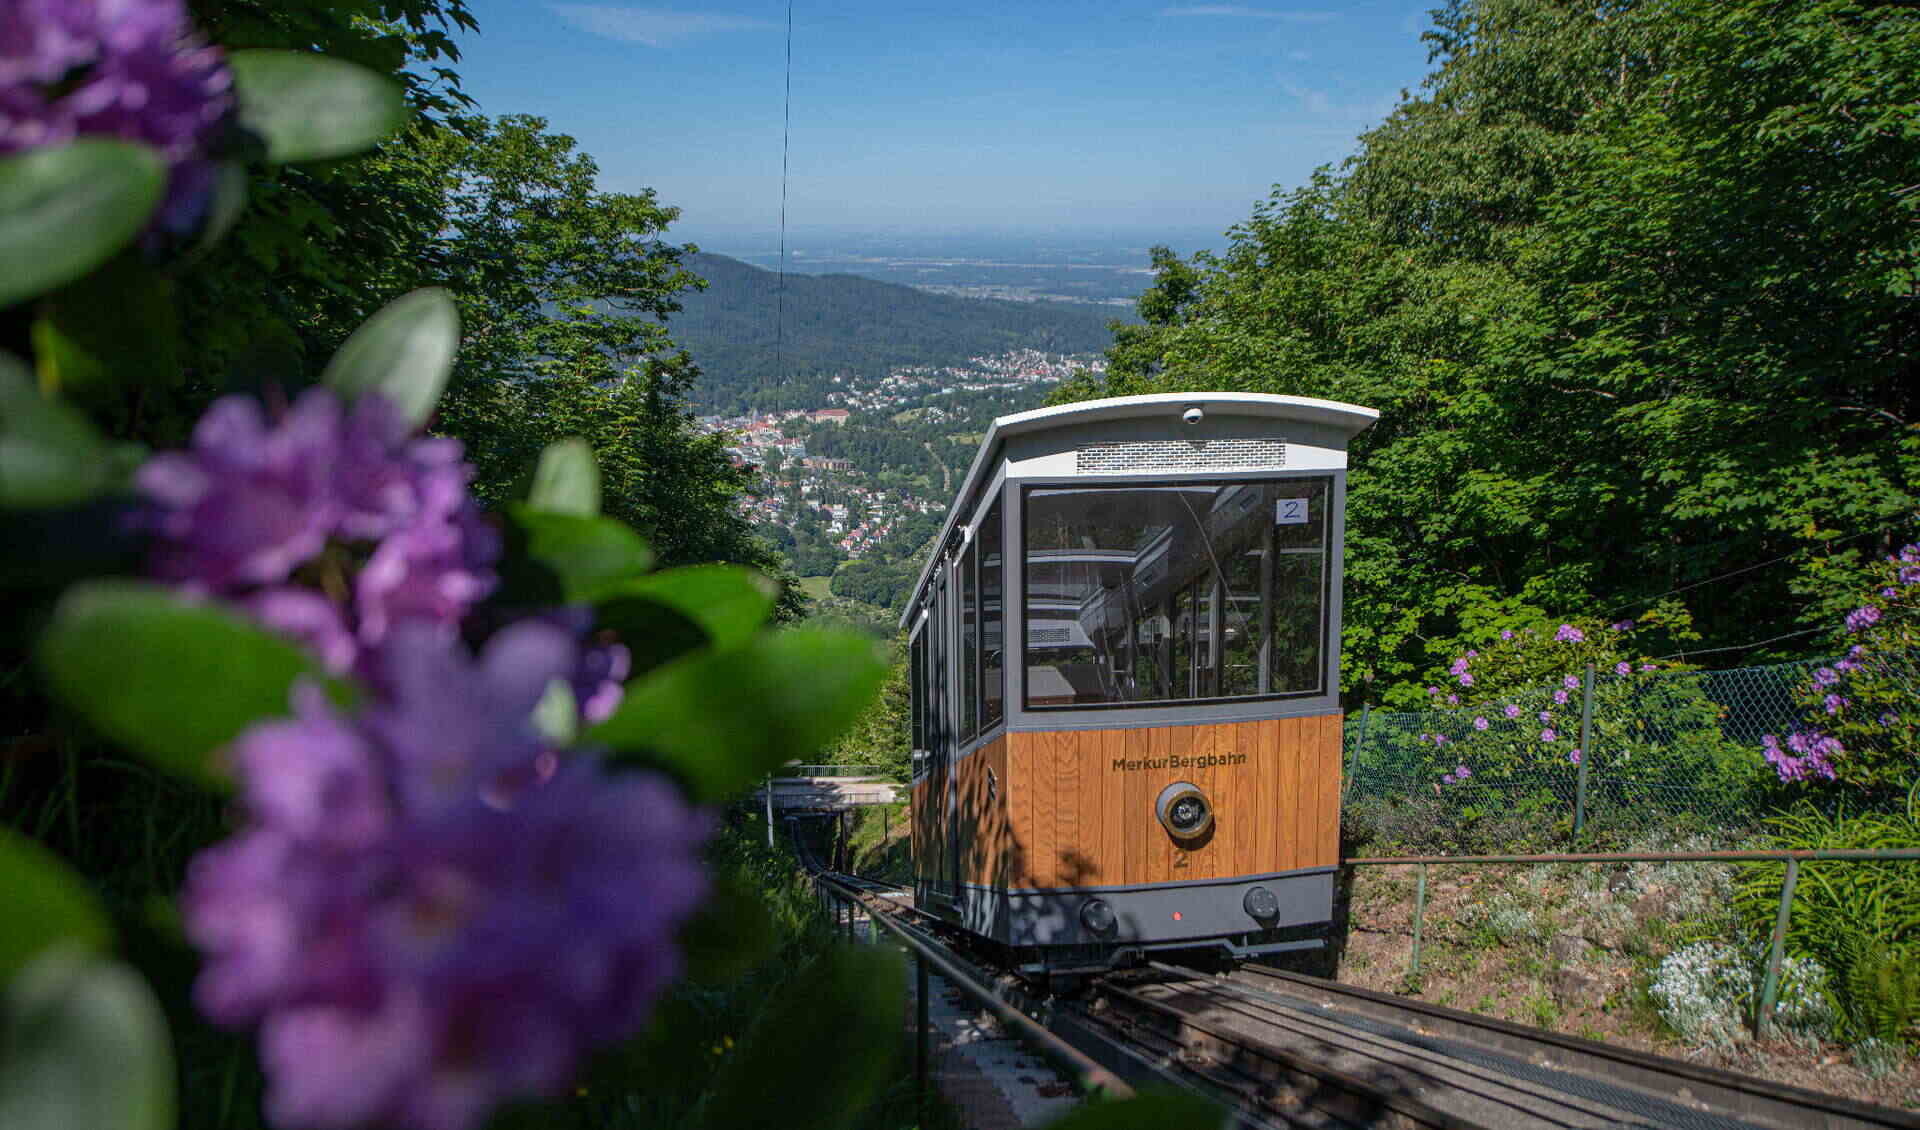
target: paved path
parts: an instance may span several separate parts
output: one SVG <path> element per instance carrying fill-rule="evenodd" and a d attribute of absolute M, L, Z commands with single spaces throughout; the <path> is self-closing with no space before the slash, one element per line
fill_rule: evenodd
<path fill-rule="evenodd" d="M 1018 1040 L 1005 1034 L 997 1022 L 936 973 L 929 977 L 934 1082 L 946 1100 L 960 1111 L 968 1130 L 1025 1130 L 1046 1125 L 1081 1104 L 1070 1082 Z M 864 914 L 856 920 L 856 938 L 870 943 L 873 929 Z M 908 1036 L 914 1013 L 914 981 L 908 978 Z"/>

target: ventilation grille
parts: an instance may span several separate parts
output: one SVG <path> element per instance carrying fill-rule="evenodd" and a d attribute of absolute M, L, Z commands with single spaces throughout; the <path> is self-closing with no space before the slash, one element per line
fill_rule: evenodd
<path fill-rule="evenodd" d="M 1066 643 L 1070 641 L 1071 629 L 1064 628 L 1030 628 L 1027 633 L 1029 644 Z"/>
<path fill-rule="evenodd" d="M 1279 440 L 1238 438 L 1195 442 L 1172 440 L 1132 441 L 1092 444 L 1077 451 L 1076 470 L 1080 473 L 1119 473 L 1149 471 L 1270 468 L 1285 467 L 1287 445 Z"/>

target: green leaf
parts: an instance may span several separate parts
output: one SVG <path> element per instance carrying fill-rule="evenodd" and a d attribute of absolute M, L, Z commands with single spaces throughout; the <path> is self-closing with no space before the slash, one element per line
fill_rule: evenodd
<path fill-rule="evenodd" d="M 550 742 L 562 746 L 571 745 L 577 736 L 579 723 L 579 707 L 571 685 L 564 679 L 556 678 L 550 682 L 534 709 L 532 719 L 535 730 Z"/>
<path fill-rule="evenodd" d="M 227 58 L 233 72 L 242 125 L 265 139 L 268 160 L 281 163 L 339 157 L 368 148 L 405 123 L 407 111 L 400 86 L 389 78 L 354 63 L 307 52 L 253 49 L 232 52 Z"/>
<path fill-rule="evenodd" d="M 442 393 L 454 363 L 460 341 L 460 318 L 452 296 L 443 288 L 425 288 L 403 295 L 378 311 L 351 335 L 330 361 L 322 376 L 322 383 L 350 398 L 369 391 L 382 393 L 412 424 L 423 425 L 430 417 Z"/>
<path fill-rule="evenodd" d="M 113 468 L 111 450 L 86 419 L 65 404 L 41 397 L 24 365 L 10 355 L 0 354 L 0 508 L 38 508 L 62 506 L 85 500 L 107 487 Z"/>
<path fill-rule="evenodd" d="M 70 951 L 57 951 L 40 958 L 10 982 L 0 1011 L 0 1044 L 7 1052 L 0 1060 L 0 1125 L 10 1130 L 70 1130 L 77 1127 L 111 1127 L 115 1130 L 171 1130 L 174 1119 L 174 1071 L 164 1015 L 146 984 L 132 970 L 118 963 L 89 959 Z"/>
<path fill-rule="evenodd" d="M 697 650 L 711 646 L 712 640 L 698 622 L 673 607 L 648 597 L 617 596 L 595 605 L 595 627 L 613 631 L 630 653 L 631 679 Z"/>
<path fill-rule="evenodd" d="M 81 876 L 44 845 L 0 825 L 0 889 L 7 892 L 8 908 L 4 925 L 0 925 L 0 984 L 5 984 L 34 958 L 58 944 L 88 952 L 100 950 L 111 940 L 112 930 L 106 914 Z"/>
<path fill-rule="evenodd" d="M 606 593 L 600 600 L 600 625 L 622 631 L 623 638 L 636 633 L 621 629 L 621 620 L 631 618 L 628 602 L 643 601 L 669 608 L 697 625 L 713 645 L 725 649 L 747 641 L 765 625 L 779 596 L 779 583 L 749 568 L 725 565 L 703 565 L 672 569 L 631 580 Z"/>
<path fill-rule="evenodd" d="M 793 974 L 758 1020 L 741 1050 L 716 1076 L 702 1125 L 719 1130 L 751 1126 L 777 1126 L 793 1130 L 845 1126 L 849 1112 L 861 1110 L 895 1070 L 905 982 L 904 962 L 894 950 L 880 947 L 833 947 Z"/>
<path fill-rule="evenodd" d="M 592 448 L 584 439 L 571 438 L 550 444 L 540 456 L 527 502 L 532 508 L 547 512 L 591 516 L 599 514 L 601 502 L 601 478 Z"/>
<path fill-rule="evenodd" d="M 225 783 L 211 756 L 257 720 L 288 714 L 290 689 L 297 678 L 321 676 L 318 668 L 302 650 L 215 606 L 190 604 L 157 586 L 121 581 L 102 581 L 75 586 L 62 598 L 39 645 L 38 660 L 54 692 L 107 736 L 179 773 L 216 785 Z"/>
<path fill-rule="evenodd" d="M 112 256 L 141 232 L 161 198 L 167 172 L 159 154 L 144 146 L 118 141 L 86 139 L 0 159 L 0 264 L 0 308 L 73 281 Z"/>
<path fill-rule="evenodd" d="M 1178 1092 L 1141 1094 L 1129 1100 L 1096 1103 L 1082 1107 L 1048 1124 L 1046 1130 L 1212 1130 L 1237 1124 L 1230 1114 L 1217 1104 L 1195 1095 Z"/>
<path fill-rule="evenodd" d="M 207 216 L 186 254 L 196 260 L 225 236 L 244 212 L 248 199 L 249 179 L 245 167 L 236 161 L 222 161 L 213 166 L 214 179 L 209 198 Z"/>
<path fill-rule="evenodd" d="M 651 567 L 653 556 L 643 540 L 623 524 L 610 518 L 543 511 L 524 505 L 508 506 L 507 553 L 501 568 L 504 596 L 510 604 L 590 603 L 614 587 L 629 582 Z"/>
<path fill-rule="evenodd" d="M 887 662 L 880 646 L 860 633 L 795 628 L 762 636 L 737 649 L 702 651 L 679 659 L 630 684 L 623 702 L 612 716 L 588 732 L 585 742 L 623 752 L 650 754 L 679 774 L 699 801 L 716 801 L 739 793 L 768 771 L 790 760 L 814 754 L 850 725 L 873 700 L 886 675 Z"/>

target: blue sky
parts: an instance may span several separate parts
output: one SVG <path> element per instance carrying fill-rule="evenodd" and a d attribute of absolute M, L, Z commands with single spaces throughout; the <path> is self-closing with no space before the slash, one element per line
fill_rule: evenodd
<path fill-rule="evenodd" d="M 1426 72 L 1426 48 L 1418 39 L 1433 0 L 1360 0 L 1354 3 L 1218 4 L 1032 0 L 1022 3 L 893 0 L 794 0 L 790 225 L 795 232 L 894 231 L 1217 232 L 1244 218 L 1275 183 L 1292 185 L 1351 152 L 1355 134 L 1381 118 Z M 482 33 L 462 38 L 464 84 L 487 113 L 535 112 L 580 141 L 601 165 L 603 187 L 620 191 L 649 186 L 684 212 L 676 237 L 757 239 L 777 229 L 786 5 L 784 0 L 724 0 L 669 8 L 524 0 L 471 0 Z"/>

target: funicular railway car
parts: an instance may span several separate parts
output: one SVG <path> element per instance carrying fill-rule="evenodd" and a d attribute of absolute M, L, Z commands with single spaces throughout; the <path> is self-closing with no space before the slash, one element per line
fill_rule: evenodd
<path fill-rule="evenodd" d="M 912 825 L 917 904 L 1000 948 L 1030 972 L 1098 969 L 1166 949 L 1208 949 L 1238 958 L 1319 944 L 1331 915 L 1338 844 L 1342 717 L 1337 695 L 1345 464 L 1348 442 L 1378 417 L 1372 409 L 1306 398 L 1220 393 L 1113 398 L 1000 417 L 986 434 L 900 625 L 910 633 L 913 738 Z"/>

